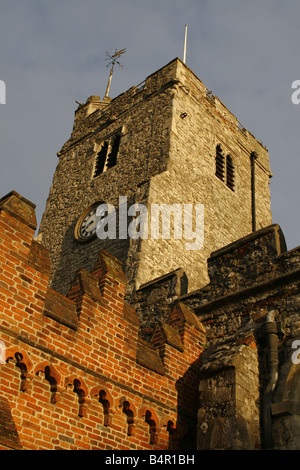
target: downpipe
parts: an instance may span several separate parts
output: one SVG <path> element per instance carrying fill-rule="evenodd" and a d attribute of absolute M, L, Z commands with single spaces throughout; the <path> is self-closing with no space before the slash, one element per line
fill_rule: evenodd
<path fill-rule="evenodd" d="M 263 334 L 265 338 L 267 346 L 267 357 L 269 373 L 268 381 L 263 396 L 263 411 L 262 409 L 263 417 L 263 437 L 262 435 L 263 443 L 263 448 L 270 451 L 273 447 L 272 434 L 271 403 L 274 390 L 278 380 L 278 345 L 277 324 L 275 320 L 275 316 L 276 312 L 274 310 L 269 312 L 263 325 Z"/>
<path fill-rule="evenodd" d="M 256 230 L 256 200 L 255 179 L 255 161 L 257 160 L 258 156 L 256 152 L 252 152 L 250 156 L 251 164 L 251 199 L 252 227 L 252 231 L 255 232 Z"/>

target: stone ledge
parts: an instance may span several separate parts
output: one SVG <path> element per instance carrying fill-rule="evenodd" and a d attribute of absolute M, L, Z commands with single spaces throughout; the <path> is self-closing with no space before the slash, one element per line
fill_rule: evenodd
<path fill-rule="evenodd" d="M 171 326 L 166 323 L 161 323 L 160 328 L 164 335 L 165 343 L 173 347 L 181 352 L 184 352 L 184 347 L 179 333 Z"/>
<path fill-rule="evenodd" d="M 127 281 L 124 273 L 122 267 L 122 262 L 106 251 L 104 250 L 100 250 L 98 259 L 94 266 L 92 270 L 92 275 L 101 279 L 101 282 L 103 282 L 105 276 L 109 276 L 124 285 L 126 285 Z"/>
<path fill-rule="evenodd" d="M 271 410 L 272 416 L 279 416 L 296 415 L 300 416 L 300 404 L 296 402 L 289 400 L 285 400 L 277 403 L 273 403 L 271 406 Z"/>
<path fill-rule="evenodd" d="M 15 191 L 11 191 L 11 192 L 4 196 L 0 200 L 0 210 L 3 210 L 13 217 L 26 225 L 32 229 L 36 230 L 37 224 L 35 209 L 35 205 Z"/>
<path fill-rule="evenodd" d="M 284 235 L 279 225 L 277 224 L 273 224 L 263 228 L 233 242 L 211 253 L 210 258 L 208 259 L 212 260 L 216 258 L 221 257 L 230 252 L 240 249 L 246 245 L 256 241 L 261 238 L 274 233 L 274 243 L 277 249 L 278 255 L 287 251 L 287 249 Z"/>
<path fill-rule="evenodd" d="M 78 278 L 81 294 L 87 296 L 92 300 L 98 303 L 100 303 L 102 299 L 102 295 L 99 286 L 99 279 L 94 276 L 87 271 L 83 269 L 79 269 L 76 274 L 75 279 L 75 283 Z"/>
<path fill-rule="evenodd" d="M 159 355 L 158 349 L 152 346 L 144 340 L 140 339 L 139 338 L 137 346 L 137 354 L 136 361 L 138 364 L 154 371 L 161 375 L 165 375 L 165 370 L 163 364 Z"/>
<path fill-rule="evenodd" d="M 76 331 L 78 327 L 78 320 L 75 303 L 62 295 L 53 290 L 49 288 L 47 292 L 43 314 L 66 326 L 67 326 Z"/>

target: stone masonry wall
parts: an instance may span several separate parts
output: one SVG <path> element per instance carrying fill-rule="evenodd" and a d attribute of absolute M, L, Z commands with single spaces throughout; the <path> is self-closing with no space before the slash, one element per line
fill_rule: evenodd
<path fill-rule="evenodd" d="M 212 252 L 252 232 L 251 175 L 250 154 L 255 151 L 258 156 L 255 167 L 256 189 L 256 214 L 257 230 L 272 223 L 269 183 L 271 174 L 268 151 L 249 131 L 245 129 L 217 97 L 208 96 L 206 87 L 185 64 L 179 60 L 175 62 L 177 84 L 169 91 L 173 94 L 172 117 L 169 134 L 170 146 L 167 170 L 151 177 L 148 203 L 149 211 L 152 204 L 198 204 L 204 204 L 204 245 L 200 249 L 190 250 L 186 247 L 186 236 L 181 240 L 142 240 L 140 250 L 141 256 L 137 280 L 139 285 L 180 267 L 184 269 L 188 278 L 190 292 L 207 284 L 209 280 L 206 261 Z M 233 191 L 215 175 L 216 167 L 215 161 L 217 144 L 222 146 L 225 155 L 230 154 L 233 160 L 235 189 Z"/>
<path fill-rule="evenodd" d="M 299 247 L 287 252 L 284 237 L 279 226 L 275 224 L 247 236 L 213 253 L 208 260 L 208 270 L 211 282 L 203 289 L 181 296 L 178 300 L 193 309 L 206 330 L 207 342 L 203 355 L 200 374 L 198 424 L 198 449 L 258 449 L 299 449 L 300 424 L 299 420 L 300 400 L 300 362 L 291 356 L 297 356 L 295 344 L 300 338 L 299 294 L 300 290 L 300 252 Z"/>
<path fill-rule="evenodd" d="M 1 342 L 0 373 L 0 449 L 53 450 L 57 449 L 82 450 L 88 449 L 143 450 L 191 449 L 196 447 L 196 403 L 199 365 L 205 339 L 205 332 L 191 309 L 179 303 L 175 305 L 166 321 L 157 324 L 151 344 L 138 338 L 139 323 L 135 310 L 124 301 L 126 280 L 119 261 L 105 251 L 100 252 L 91 273 L 82 268 L 77 271 L 67 297 L 49 287 L 50 261 L 48 249 L 33 239 L 36 223 L 34 205 L 14 191 L 0 200 L 0 338 Z"/>
<path fill-rule="evenodd" d="M 208 95 L 205 86 L 185 64 L 176 59 L 148 77 L 142 85 L 132 88 L 115 98 L 100 101 L 99 97 L 92 96 L 76 112 L 72 134 L 59 153 L 59 160 L 39 232 L 39 238 L 50 251 L 52 270 L 51 286 L 65 295 L 79 266 L 91 270 L 100 249 L 104 249 L 120 259 L 128 282 L 127 289 L 129 299 L 136 288 L 181 267 L 186 272 L 189 282 L 188 290 L 192 291 L 206 284 L 208 280 L 206 261 L 211 252 L 252 232 L 251 195 L 251 174 L 250 155 L 254 150 L 258 155 L 256 166 L 256 191 L 257 227 L 261 228 L 271 223 L 269 184 L 270 173 L 268 152 L 238 121 L 216 96 Z M 151 220 L 151 204 L 204 204 L 204 246 L 195 250 L 186 249 L 186 239 L 176 239 L 171 235 L 169 239 L 154 240 L 149 230 L 148 239 L 106 240 L 95 239 L 87 244 L 80 244 L 74 238 L 74 228 L 77 220 L 84 210 L 95 202 L 104 201 L 118 207 L 118 196 L 128 196 L 128 203 L 141 202 L 146 205 Z M 96 154 L 103 139 L 120 128 L 122 133 L 117 164 L 96 178 L 92 178 Z M 235 191 L 230 189 L 215 176 L 215 153 L 217 144 L 221 144 L 225 152 L 233 156 Z"/>
<path fill-rule="evenodd" d="M 66 293 L 73 279 L 75 271 L 80 267 L 91 269 L 95 262 L 99 250 L 104 248 L 123 262 L 123 266 L 129 282 L 135 275 L 137 240 L 103 240 L 96 239 L 87 244 L 80 244 L 74 238 L 74 229 L 78 218 L 87 207 L 96 202 L 104 202 L 112 204 L 117 210 L 120 196 L 127 196 L 129 205 L 136 201 L 142 201 L 147 198 L 149 177 L 166 169 L 169 148 L 168 125 L 171 116 L 172 100 L 169 90 L 173 85 L 174 65 L 171 64 L 163 70 L 147 79 L 141 87 L 133 87 L 116 98 L 105 103 L 99 101 L 99 97 L 92 97 L 76 111 L 74 126 L 71 136 L 58 154 L 59 160 L 39 230 L 39 237 L 50 250 L 52 270 L 52 287 L 62 293 Z M 121 128 L 121 138 L 119 152 L 116 166 L 101 174 L 96 178 L 92 178 L 95 160 L 101 142 L 109 135 Z"/>

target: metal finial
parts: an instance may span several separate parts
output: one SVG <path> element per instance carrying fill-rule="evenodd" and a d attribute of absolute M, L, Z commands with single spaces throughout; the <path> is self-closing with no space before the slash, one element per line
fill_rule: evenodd
<path fill-rule="evenodd" d="M 110 61 L 107 66 L 108 68 L 111 64 L 111 68 L 107 86 L 105 94 L 105 97 L 107 97 L 109 92 L 114 66 L 116 63 L 121 67 L 123 67 L 121 63 L 117 60 L 120 56 L 126 52 L 126 48 L 124 48 L 119 51 L 118 52 L 116 48 L 114 55 L 111 55 L 107 52 L 106 51 L 107 59 L 105 59 Z"/>

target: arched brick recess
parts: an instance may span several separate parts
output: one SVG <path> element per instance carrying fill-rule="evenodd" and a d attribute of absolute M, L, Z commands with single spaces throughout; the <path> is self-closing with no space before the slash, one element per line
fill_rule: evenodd
<path fill-rule="evenodd" d="M 49 382 L 50 388 L 50 403 L 54 405 L 57 401 L 57 388 L 61 381 L 61 376 L 53 365 L 48 363 L 49 362 L 45 361 L 35 366 L 34 370 L 34 374 L 38 376 L 41 372 L 44 376 L 46 381 Z"/>

